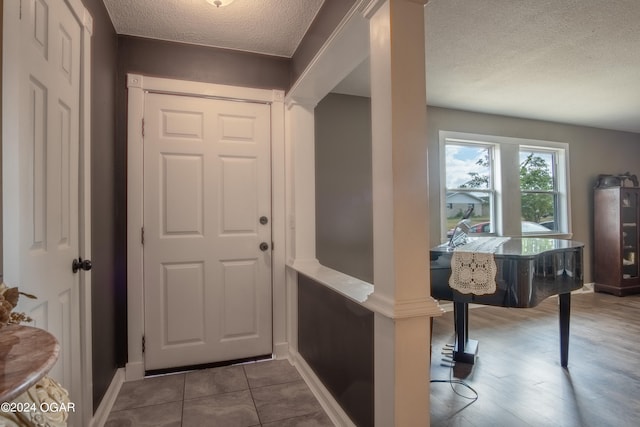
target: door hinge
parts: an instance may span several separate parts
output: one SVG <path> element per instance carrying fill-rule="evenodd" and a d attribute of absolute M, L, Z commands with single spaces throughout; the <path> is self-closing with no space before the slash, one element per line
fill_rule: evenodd
<path fill-rule="evenodd" d="M 22 2 L 23 4 L 22 0 L 20 0 L 19 9 L 19 20 L 23 19 L 22 18 Z"/>
<path fill-rule="evenodd" d="M 146 344 L 145 337 L 143 334 L 142 339 L 142 353 L 145 353 L 145 348 Z"/>
<path fill-rule="evenodd" d="M 145 122 L 143 117 L 142 119 L 142 135 L 143 139 L 145 135 Z"/>
<path fill-rule="evenodd" d="M 144 227 L 142 227 L 141 230 L 141 244 L 144 245 Z"/>

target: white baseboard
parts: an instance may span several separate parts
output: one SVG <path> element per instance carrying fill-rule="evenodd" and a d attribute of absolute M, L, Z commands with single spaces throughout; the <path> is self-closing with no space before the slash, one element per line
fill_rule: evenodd
<path fill-rule="evenodd" d="M 356 426 L 320 380 L 302 357 L 295 350 L 290 350 L 289 355 L 289 361 L 295 366 L 305 382 L 308 386 L 335 426 L 348 427 L 356 427 Z"/>
<path fill-rule="evenodd" d="M 590 283 L 585 283 L 582 288 L 572 292 L 572 294 L 592 293 L 594 292 L 594 283 L 592 282 Z"/>
<path fill-rule="evenodd" d="M 90 427 L 103 427 L 107 420 L 123 383 L 125 379 L 125 372 L 123 368 L 119 368 L 116 372 L 105 394 L 90 423 Z"/>
<path fill-rule="evenodd" d="M 276 359 L 288 359 L 289 357 L 289 346 L 287 342 L 283 343 L 278 343 L 274 345 L 274 349 L 273 354 Z"/>
<path fill-rule="evenodd" d="M 143 362 L 133 362 L 131 363 L 127 363 L 125 367 L 125 381 L 131 381 L 143 379 L 145 376 L 145 368 Z"/>

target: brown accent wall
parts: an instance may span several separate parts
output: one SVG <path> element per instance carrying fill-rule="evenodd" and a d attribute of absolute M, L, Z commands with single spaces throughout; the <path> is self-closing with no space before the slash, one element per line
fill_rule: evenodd
<path fill-rule="evenodd" d="M 321 284 L 303 275 L 298 275 L 298 351 L 332 395 L 355 424 L 362 427 L 374 426 L 374 313 Z"/>
<path fill-rule="evenodd" d="M 118 357 L 121 343 L 126 343 L 127 335 L 116 328 L 117 323 L 126 322 L 126 299 L 122 305 L 124 283 L 118 280 L 118 272 L 124 268 L 123 264 L 117 265 L 115 252 L 116 232 L 115 226 L 118 209 L 116 202 L 114 181 L 116 172 L 114 153 L 115 141 L 115 107 L 117 52 L 117 37 L 102 0 L 82 0 L 85 6 L 93 18 L 93 30 L 91 52 L 91 142 L 92 146 L 91 159 L 92 259 L 93 263 L 92 274 L 93 395 L 94 409 L 99 405 L 118 367 L 123 366 L 124 360 Z"/>

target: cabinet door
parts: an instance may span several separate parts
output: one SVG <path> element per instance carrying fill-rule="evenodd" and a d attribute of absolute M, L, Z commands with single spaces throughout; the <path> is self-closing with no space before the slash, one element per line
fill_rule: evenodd
<path fill-rule="evenodd" d="M 638 278 L 639 274 L 638 263 L 638 204 L 639 202 L 637 189 L 627 189 L 621 188 L 621 201 L 622 243 L 622 269 L 623 275 L 622 279 L 631 279 Z"/>

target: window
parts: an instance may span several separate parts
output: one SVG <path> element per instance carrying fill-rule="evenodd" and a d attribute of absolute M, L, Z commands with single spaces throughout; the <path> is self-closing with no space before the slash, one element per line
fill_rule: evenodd
<path fill-rule="evenodd" d="M 520 190 L 522 225 L 523 234 L 529 231 L 534 232 L 536 227 L 531 224 L 539 224 L 552 231 L 557 231 L 555 214 L 558 204 L 559 194 L 555 177 L 556 153 L 552 150 L 541 150 L 537 147 L 521 147 L 519 159 L 520 163 Z"/>
<path fill-rule="evenodd" d="M 510 236 L 529 235 L 569 234 L 568 159 L 568 144 L 562 143 L 440 131 L 441 152 L 442 220 L 443 235 L 449 236 L 454 226 L 471 207 L 470 227 L 471 233 L 485 233 Z"/>
<path fill-rule="evenodd" d="M 487 225 L 484 229 L 489 229 L 492 221 L 495 202 L 493 157 L 493 146 L 489 144 L 473 143 L 464 140 L 449 139 L 445 147 L 446 169 L 446 200 L 447 208 L 445 214 L 447 221 L 447 236 L 451 234 L 456 223 L 463 217 L 466 212 L 471 212 L 470 220 L 472 225 L 472 232 L 483 229 L 482 224 Z"/>

